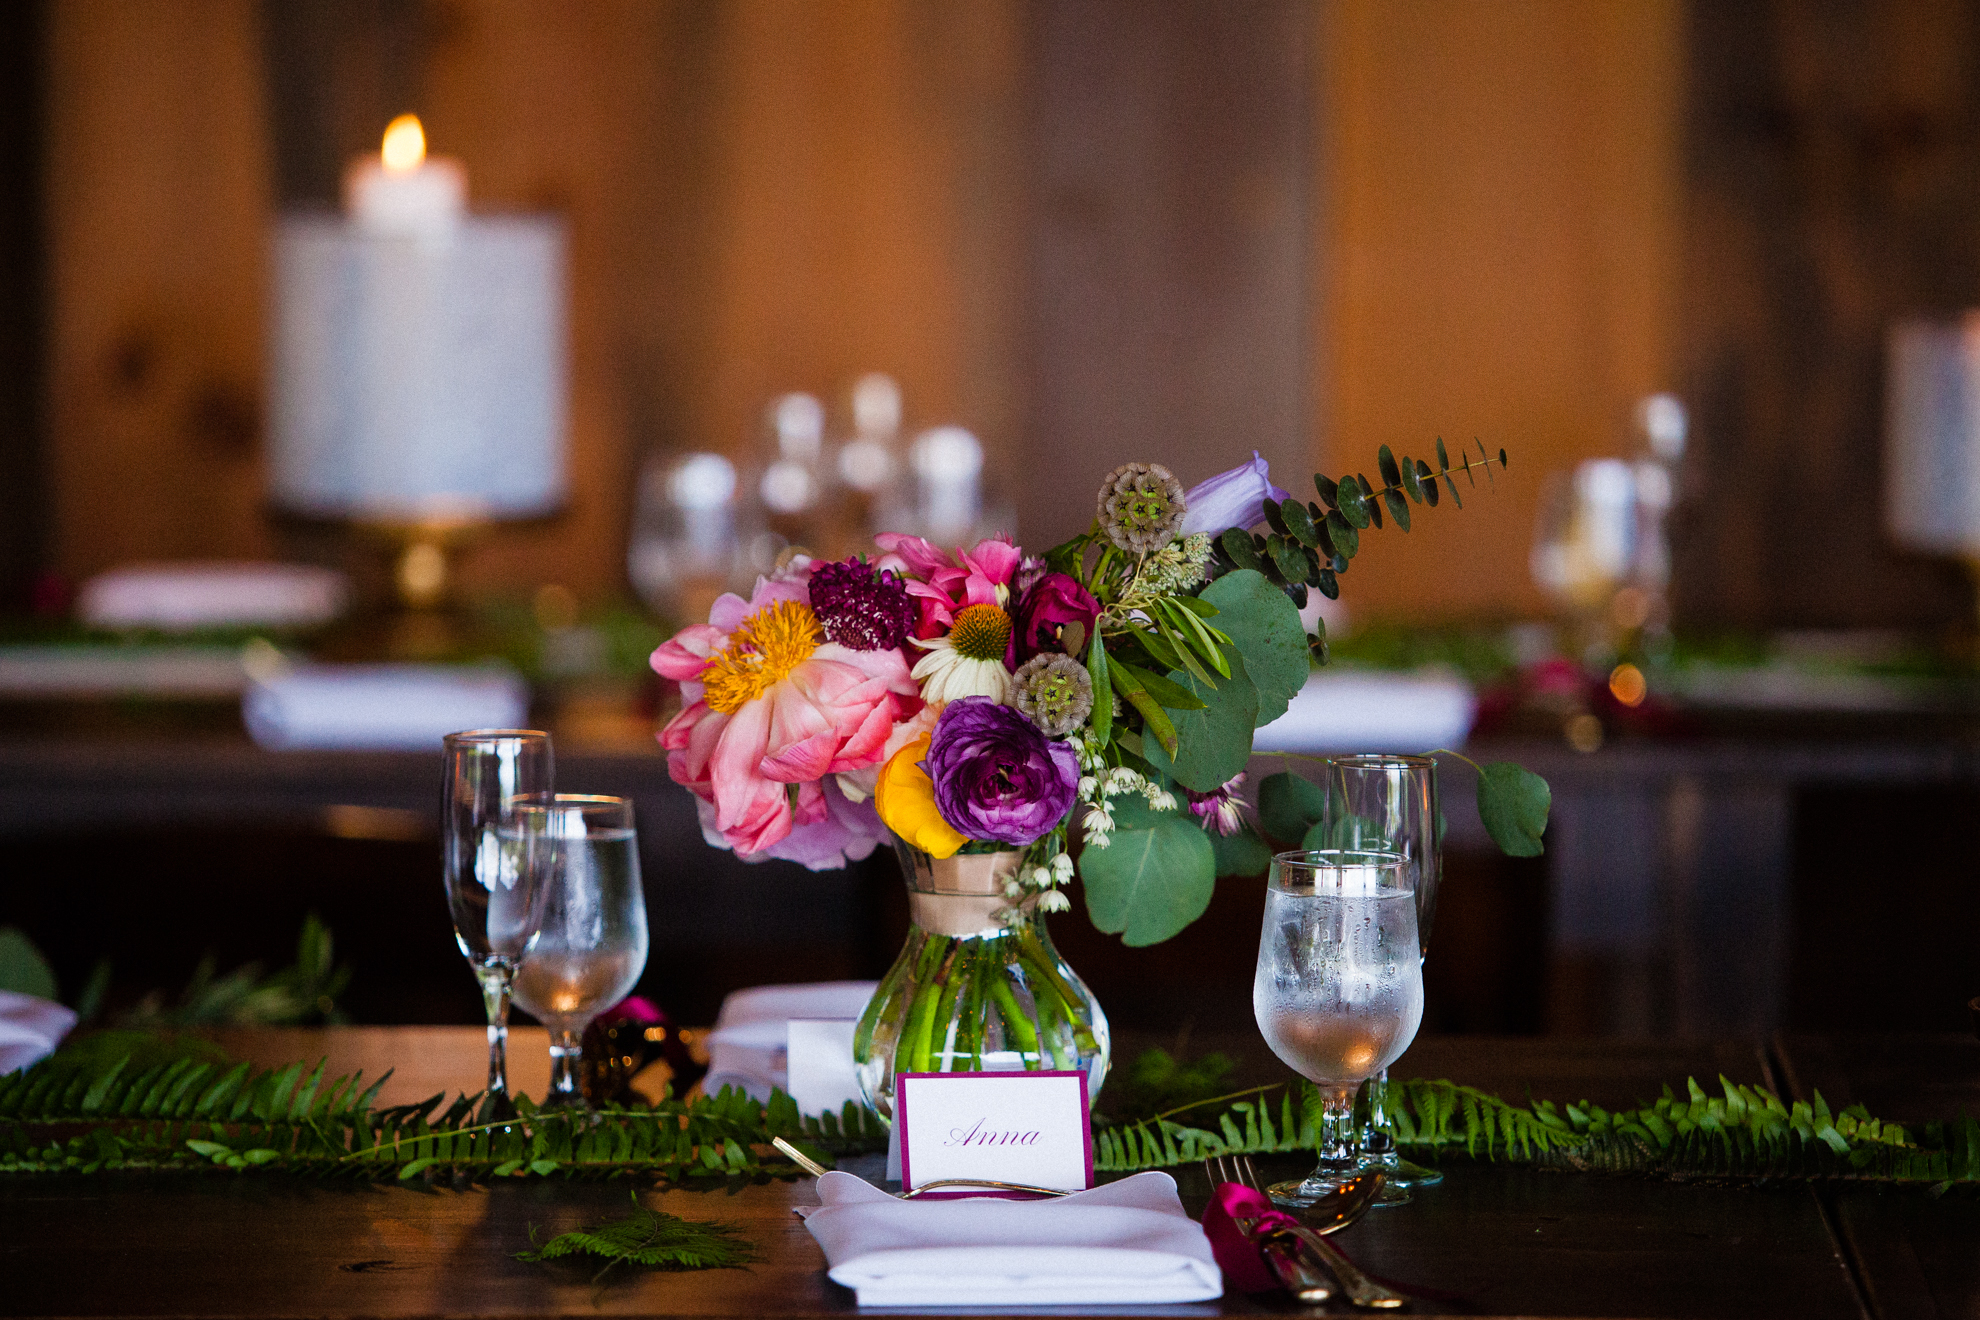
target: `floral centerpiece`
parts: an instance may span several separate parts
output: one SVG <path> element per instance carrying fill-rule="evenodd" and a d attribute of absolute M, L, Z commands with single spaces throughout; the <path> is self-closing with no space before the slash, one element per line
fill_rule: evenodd
<path fill-rule="evenodd" d="M 795 553 L 745 599 L 731 594 L 654 652 L 653 668 L 680 685 L 684 707 L 661 731 L 671 776 L 695 794 L 705 837 L 749 860 L 780 858 L 821 870 L 864 857 L 891 836 L 910 889 L 912 933 L 857 1028 L 856 1055 L 868 1101 L 890 1115 L 893 1072 L 1056 1067 L 1088 1069 L 1096 1092 L 1109 1057 L 1105 1014 L 1052 946 L 1042 914 L 1065 910 L 1076 870 L 1095 926 L 1138 946 L 1169 939 L 1207 909 L 1218 874 L 1260 873 L 1269 859 L 1241 792 L 1254 729 L 1280 716 L 1327 652 L 1323 629 L 1307 632 L 1300 612 L 1310 590 L 1335 598 L 1364 531 L 1390 521 L 1407 531 L 1412 505 L 1434 504 L 1495 461 L 1484 452 L 1453 467 L 1440 440 L 1435 465 L 1379 451 L 1380 486 L 1359 475 L 1315 476 L 1316 501 L 1301 501 L 1273 484 L 1259 456 L 1188 489 L 1160 464 L 1126 463 L 1104 481 L 1089 530 L 1037 557 L 1001 537 L 951 551 L 906 534 L 877 536 L 874 555 L 830 563 Z M 1524 819 L 1517 809 L 1495 813 L 1510 832 Z"/>

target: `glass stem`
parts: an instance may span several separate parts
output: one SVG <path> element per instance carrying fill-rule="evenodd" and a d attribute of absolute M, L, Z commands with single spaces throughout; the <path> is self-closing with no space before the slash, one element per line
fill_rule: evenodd
<path fill-rule="evenodd" d="M 1347 1172 L 1353 1168 L 1356 1159 L 1358 1133 L 1354 1119 L 1354 1088 L 1349 1086 L 1323 1086 L 1323 1110 L 1319 1143 L 1319 1171 L 1326 1173 Z"/>
<path fill-rule="evenodd" d="M 579 1066 L 581 1058 L 581 1032 L 566 1026 L 552 1029 L 549 1050 L 551 1064 L 550 1101 L 554 1103 L 580 1103 L 582 1099 L 579 1078 Z"/>
<path fill-rule="evenodd" d="M 511 992 L 514 970 L 504 963 L 490 963 L 477 967 L 476 972 L 482 987 L 487 1021 L 487 1036 L 489 1047 L 489 1064 L 487 1089 L 491 1094 L 507 1096 L 506 1049 Z"/>
<path fill-rule="evenodd" d="M 1387 1102 L 1388 1076 L 1387 1069 L 1382 1069 L 1370 1079 L 1368 1121 L 1362 1135 L 1363 1148 L 1370 1154 L 1385 1161 L 1392 1161 L 1394 1156 L 1394 1141 L 1388 1129 Z"/>

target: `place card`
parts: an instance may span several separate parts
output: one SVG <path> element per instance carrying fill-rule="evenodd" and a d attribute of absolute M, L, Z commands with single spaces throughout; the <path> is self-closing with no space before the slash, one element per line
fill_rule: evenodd
<path fill-rule="evenodd" d="M 847 1101 L 863 1102 L 853 1063 L 853 1045 L 857 1019 L 790 1019 L 787 1029 L 787 1091 L 803 1115 L 813 1116 L 828 1112 L 838 1115 Z"/>
<path fill-rule="evenodd" d="M 1010 1182 L 1069 1191 L 1084 1190 L 1092 1185 L 1093 1165 L 1087 1077 L 1083 1071 L 1001 1072 L 903 1073 L 896 1076 L 894 1103 L 894 1137 L 899 1149 L 900 1180 L 904 1189 L 957 1178 Z M 980 1190 L 960 1189 L 929 1196 L 994 1195 Z"/>

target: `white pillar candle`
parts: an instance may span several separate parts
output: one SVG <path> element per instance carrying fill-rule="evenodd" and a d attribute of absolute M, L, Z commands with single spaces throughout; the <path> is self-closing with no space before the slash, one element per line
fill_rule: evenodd
<path fill-rule="evenodd" d="M 466 214 L 467 184 L 465 170 L 457 160 L 427 156 L 423 130 L 417 117 L 403 114 L 387 128 L 379 155 L 360 158 L 347 170 L 344 181 L 345 212 L 366 232 L 443 239 L 454 235 Z"/>

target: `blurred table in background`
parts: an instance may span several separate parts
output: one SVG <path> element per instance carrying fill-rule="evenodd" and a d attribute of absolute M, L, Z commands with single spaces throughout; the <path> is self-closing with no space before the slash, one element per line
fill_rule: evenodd
<path fill-rule="evenodd" d="M 1554 804 L 1546 857 L 1523 863 L 1497 857 L 1477 817 L 1468 768 L 1445 762 L 1448 874 L 1428 974 L 1436 1029 L 1706 1039 L 1796 1026 L 1958 1028 L 1980 980 L 1980 887 L 1973 887 L 1970 821 L 1980 809 L 1980 738 L 1962 724 L 1617 740 L 1588 755 L 1550 739 L 1481 739 L 1464 750 L 1477 761 L 1517 760 L 1550 780 Z M 113 850 L 49 886 L 0 896 L 0 924 L 95 894 L 93 920 L 132 918 L 161 895 L 128 898 L 150 861 L 146 831 L 195 831 L 186 847 L 227 850 L 229 830 L 273 830 L 262 852 L 305 836 L 346 844 L 398 842 L 391 877 L 369 853 L 319 865 L 320 903 L 347 911 L 331 927 L 391 945 L 358 978 L 357 988 L 452 957 L 436 881 L 407 903 L 399 895 L 428 883 L 439 755 L 261 751 L 234 733 L 119 738 L 98 730 L 78 737 L 0 735 L 0 831 L 51 866 Z M 636 800 L 655 943 L 644 989 L 687 1016 L 711 1018 L 724 990 L 761 982 L 879 975 L 906 932 L 897 879 L 885 850 L 848 871 L 811 873 L 781 862 L 750 867 L 703 843 L 690 795 L 670 782 L 659 750 L 561 746 L 560 788 L 627 795 Z M 1055 924 L 1055 937 L 1123 1025 L 1246 1023 L 1259 905 L 1253 887 L 1227 880 L 1204 920 L 1158 950 L 1125 950 L 1076 916 Z M 362 1004 L 362 1021 L 471 1021 L 472 987 L 445 966 L 446 1014 L 410 1002 Z M 246 909 L 267 882 L 221 887 L 217 857 L 212 878 L 176 879 L 178 906 Z M 198 944 L 157 953 L 176 977 L 198 957 Z M 93 952 L 80 936 L 69 956 L 84 975 Z M 1259 756 L 1253 779 L 1287 763 Z"/>

